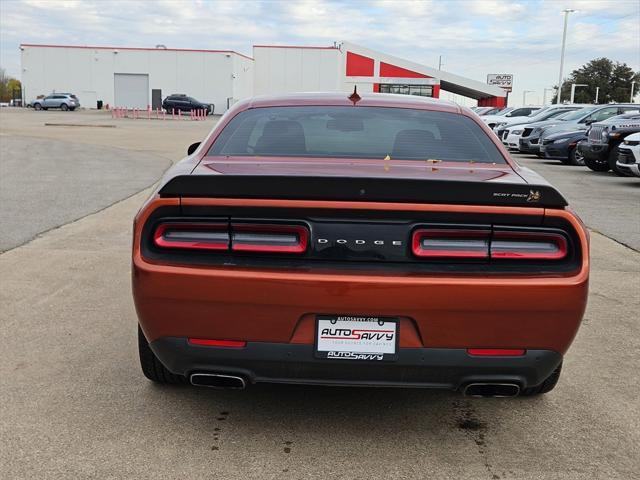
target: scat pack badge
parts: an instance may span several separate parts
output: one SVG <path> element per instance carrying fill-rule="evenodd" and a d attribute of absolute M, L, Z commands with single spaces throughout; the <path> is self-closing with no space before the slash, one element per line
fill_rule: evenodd
<path fill-rule="evenodd" d="M 541 199 L 541 195 L 540 191 L 536 190 L 530 190 L 529 194 L 527 197 L 527 202 L 537 202 Z"/>

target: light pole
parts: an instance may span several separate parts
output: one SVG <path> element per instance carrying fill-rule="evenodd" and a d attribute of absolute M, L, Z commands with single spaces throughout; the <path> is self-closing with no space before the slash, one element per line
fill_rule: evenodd
<path fill-rule="evenodd" d="M 589 85 L 585 84 L 574 84 L 576 83 L 572 84 L 571 89 L 570 103 L 572 104 L 574 103 L 575 89 L 576 87 L 587 86 Z"/>
<path fill-rule="evenodd" d="M 535 91 L 529 90 L 524 90 L 523 93 L 523 106 L 527 105 L 526 104 L 526 94 L 528 93 L 532 93 Z"/>
<path fill-rule="evenodd" d="M 566 40 L 567 27 L 568 21 L 568 14 L 576 11 L 572 9 L 563 9 L 564 17 L 564 23 L 562 43 L 560 68 L 558 86 L 557 100 L 557 104 L 560 104 L 561 100 L 561 94 L 563 79 L 563 74 L 564 60 Z"/>
<path fill-rule="evenodd" d="M 596 93 L 595 102 L 593 103 L 598 104 L 599 91 L 600 87 L 596 87 Z"/>
<path fill-rule="evenodd" d="M 633 103 L 634 93 L 634 87 L 636 82 L 634 81 L 632 81 L 631 84 L 631 88 L 630 103 Z"/>

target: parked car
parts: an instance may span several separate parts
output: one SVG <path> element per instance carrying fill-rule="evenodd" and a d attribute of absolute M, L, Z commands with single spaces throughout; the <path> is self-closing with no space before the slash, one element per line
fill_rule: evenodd
<path fill-rule="evenodd" d="M 514 119 L 509 123 L 493 129 L 504 145 L 511 149 L 519 150 L 520 146 L 520 139 L 525 130 L 530 127 L 531 124 L 552 119 L 569 112 L 583 108 L 580 106 L 569 106 L 561 105 L 557 107 L 553 106 L 544 108 L 537 112 L 533 116 Z"/>
<path fill-rule="evenodd" d="M 541 109 L 541 107 L 526 107 L 514 108 L 507 112 L 499 112 L 493 115 L 486 115 L 482 116 L 483 121 L 492 129 L 496 126 L 500 124 L 506 123 L 510 120 L 523 117 L 527 117 L 531 115 Z"/>
<path fill-rule="evenodd" d="M 497 138 L 485 130 L 478 116 L 454 103 L 409 96 L 315 93 L 253 98 L 233 104 L 203 142 L 189 146 L 188 156 L 171 169 L 135 218 L 132 251 L 132 287 L 139 323 L 139 353 L 144 376 L 158 383 L 190 383 L 200 386 L 240 388 L 259 382 L 446 388 L 474 396 L 527 396 L 549 392 L 558 381 L 563 358 L 579 328 L 588 297 L 589 253 L 587 232 L 562 195 L 535 172 L 515 164 Z"/>
<path fill-rule="evenodd" d="M 577 130 L 575 131 L 561 132 L 545 137 L 540 146 L 540 152 L 547 158 L 560 160 L 563 164 L 578 165 L 584 165 L 584 154 L 576 148 L 579 142 L 586 139 L 586 132 L 583 130 Z"/>
<path fill-rule="evenodd" d="M 540 151 L 540 142 L 541 137 L 563 131 L 582 130 L 586 131 L 591 124 L 597 122 L 605 120 L 610 117 L 624 113 L 629 110 L 634 111 L 638 109 L 638 105 L 630 104 L 614 104 L 610 105 L 599 105 L 588 107 L 572 112 L 557 117 L 538 124 L 530 131 L 525 130 L 520 141 L 520 151 L 527 153 L 533 153 L 544 158 L 544 156 Z"/>
<path fill-rule="evenodd" d="M 183 111 L 181 112 L 190 112 L 193 110 L 204 110 L 207 115 L 213 114 L 215 105 L 201 102 L 184 94 L 172 94 L 165 98 L 162 104 L 163 109 L 168 113 Z"/>
<path fill-rule="evenodd" d="M 583 150 L 587 167 L 595 171 L 604 171 L 613 170 L 616 174 L 624 176 L 627 172 L 619 169 L 617 165 L 618 155 L 618 147 L 627 136 L 640 131 L 640 113 L 630 113 L 613 117 L 603 122 L 593 123 L 588 131 L 587 143 L 584 146 Z"/>
<path fill-rule="evenodd" d="M 475 107 L 475 108 L 474 112 L 480 116 L 495 114 L 503 110 L 505 110 L 505 107 Z"/>
<path fill-rule="evenodd" d="M 640 133 L 634 133 L 627 136 L 620 146 L 618 148 L 618 153 L 617 166 L 619 170 L 627 174 L 637 176 L 635 177 L 640 177 Z"/>
<path fill-rule="evenodd" d="M 76 95 L 69 93 L 55 93 L 32 101 L 31 106 L 36 110 L 46 110 L 56 108 L 66 111 L 68 110 L 72 111 L 79 107 L 80 107 L 80 101 Z"/>

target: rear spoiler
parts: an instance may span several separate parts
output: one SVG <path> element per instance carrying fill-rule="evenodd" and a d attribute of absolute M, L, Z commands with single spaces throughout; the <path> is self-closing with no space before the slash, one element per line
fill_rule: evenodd
<path fill-rule="evenodd" d="M 246 199 L 272 199 L 416 203 L 460 204 L 532 207 L 563 208 L 568 203 L 555 188 L 548 184 L 525 184 L 490 182 L 476 182 L 396 178 L 310 176 L 225 175 L 182 175 L 171 178 L 158 192 L 163 197 L 239 198 Z"/>

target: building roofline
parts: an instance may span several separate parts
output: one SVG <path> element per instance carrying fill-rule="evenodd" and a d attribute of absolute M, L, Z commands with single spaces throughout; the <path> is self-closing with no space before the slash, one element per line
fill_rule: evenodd
<path fill-rule="evenodd" d="M 335 46 L 307 46 L 285 45 L 253 45 L 253 48 L 272 48 L 295 49 L 316 49 L 335 50 L 339 50 L 339 47 Z"/>
<path fill-rule="evenodd" d="M 132 47 L 106 46 L 71 45 L 45 44 L 34 44 L 25 43 L 20 44 L 20 48 L 27 47 L 54 48 L 68 48 L 83 49 L 106 50 L 146 51 L 161 51 L 184 52 L 214 53 L 233 54 L 246 58 L 250 60 L 254 60 L 252 57 L 232 50 L 191 49 L 173 48 Z"/>

